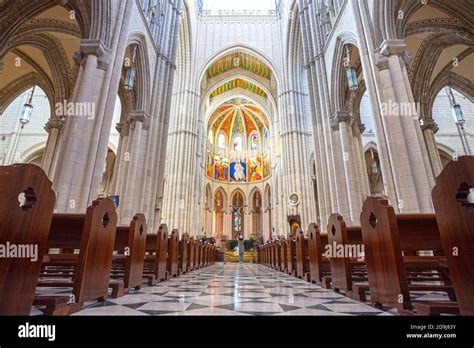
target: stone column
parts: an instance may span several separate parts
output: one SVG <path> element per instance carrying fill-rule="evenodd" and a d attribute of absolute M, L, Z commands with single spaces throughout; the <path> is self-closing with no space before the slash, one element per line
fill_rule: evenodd
<path fill-rule="evenodd" d="M 433 174 L 428 172 L 424 162 L 427 158 L 423 156 L 423 150 L 424 144 L 419 141 L 420 127 L 411 89 L 407 87 L 405 79 L 407 80 L 405 62 L 399 57 L 405 53 L 405 42 L 398 41 L 385 41 L 380 50 L 382 54 L 377 61 L 378 76 L 376 80 L 381 107 L 381 119 L 382 127 L 378 128 L 376 123 L 376 133 L 385 132 L 387 136 L 386 141 L 382 146 L 386 146 L 391 170 L 395 185 L 395 194 L 398 210 L 407 213 L 432 212 L 430 185 L 430 178 Z M 399 111 L 406 108 L 403 112 L 397 112 L 397 106 Z M 393 206 L 393 192 L 391 198 Z"/>
<path fill-rule="evenodd" d="M 353 116 L 347 111 L 338 111 L 333 116 L 331 120 L 332 124 L 332 130 L 339 133 L 342 154 L 342 158 L 344 173 L 344 179 L 345 189 L 339 187 L 346 197 L 348 211 L 338 211 L 346 220 L 351 225 L 360 225 L 360 214 L 362 210 L 362 206 L 363 202 L 361 200 L 360 187 L 362 183 L 358 181 L 360 176 L 357 169 L 357 161 L 358 155 L 353 149 L 353 139 L 352 130 Z"/>
<path fill-rule="evenodd" d="M 93 199 L 97 198 L 102 177 L 104 171 L 113 114 L 125 53 L 125 45 L 127 37 L 133 2 L 128 0 L 120 3 L 114 27 L 109 29 L 112 33 L 110 47 L 107 47 L 101 39 L 86 39 L 81 42 L 80 54 L 77 56 L 80 66 L 73 95 L 72 102 L 76 109 L 74 115 L 68 115 L 64 132 L 61 137 L 58 158 L 53 181 L 54 188 L 57 193 L 56 207 L 59 212 L 84 212 Z"/>
<path fill-rule="evenodd" d="M 386 39 L 380 47 L 375 47 L 372 27 L 369 15 L 365 10 L 365 4 L 360 1 L 351 1 L 354 14 L 354 19 L 360 44 L 359 48 L 366 85 L 374 116 L 375 129 L 385 187 L 390 203 L 397 212 L 412 213 L 428 213 L 433 211 L 431 200 L 430 184 L 433 180 L 428 158 L 424 155 L 426 148 L 423 143 L 418 114 L 409 82 L 405 61 L 406 43 L 402 40 L 396 40 Z"/>
<path fill-rule="evenodd" d="M 245 212 L 244 223 L 245 221 L 244 238 L 247 239 L 248 239 L 253 231 L 253 210 L 251 209 L 246 209 Z"/>
<path fill-rule="evenodd" d="M 52 117 L 45 126 L 45 129 L 48 133 L 48 138 L 45 149 L 42 161 L 42 168 L 51 180 L 54 176 L 54 160 L 56 153 L 57 155 L 59 140 L 60 133 L 63 126 L 63 122 L 59 119 L 55 117 Z"/>
<path fill-rule="evenodd" d="M 213 235 L 212 220 L 213 213 L 211 209 L 206 209 L 205 212 L 206 218 L 204 227 L 207 235 Z M 222 228 L 223 230 L 223 225 Z"/>
<path fill-rule="evenodd" d="M 307 148 L 308 139 L 311 135 L 306 128 L 303 106 L 303 97 L 301 93 L 293 90 L 289 90 L 281 95 L 280 99 L 282 120 L 281 125 L 282 157 L 282 164 L 283 198 L 280 203 L 283 205 L 285 213 L 283 217 L 287 226 L 286 215 L 300 215 L 302 227 L 305 230 L 315 215 L 315 209 L 311 186 L 311 173 Z M 294 193 L 298 194 L 300 198 L 300 203 L 296 206 L 290 206 L 288 202 L 289 196 Z"/>
<path fill-rule="evenodd" d="M 425 119 L 422 123 L 422 129 L 424 138 L 427 148 L 434 177 L 439 176 L 443 168 L 435 135 L 439 130 L 438 125 L 431 119 Z"/>
<path fill-rule="evenodd" d="M 228 210 L 229 211 L 224 211 L 224 224 L 223 228 L 224 234 L 227 238 L 227 239 L 231 239 L 232 237 L 232 214 L 231 210 Z"/>
<path fill-rule="evenodd" d="M 143 148 L 141 147 L 142 141 L 149 129 L 149 116 L 142 110 L 133 110 L 130 114 L 126 122 L 126 134 L 123 138 L 119 153 L 115 165 L 118 166 L 117 179 L 117 183 L 114 188 L 114 194 L 120 196 L 120 205 L 118 209 L 119 219 L 119 223 L 124 225 L 128 224 L 134 214 L 141 212 L 141 207 L 139 203 L 139 199 L 141 192 L 139 184 L 141 180 L 139 180 L 144 159 Z"/>
<path fill-rule="evenodd" d="M 172 2 L 164 3 L 168 8 L 165 12 L 165 17 L 160 27 L 158 47 L 163 48 L 158 56 L 155 79 L 154 79 L 152 112 L 152 127 L 153 131 L 148 140 L 147 148 L 149 148 L 146 161 L 147 171 L 149 174 L 142 184 L 142 189 L 147 193 L 143 202 L 144 208 L 151 211 L 150 224 L 154 226 L 156 222 L 162 219 L 162 204 L 164 197 L 164 179 L 169 126 L 172 95 L 172 90 L 176 68 L 176 50 L 178 43 L 181 14 L 182 1 L 178 0 L 173 3 Z"/>
<path fill-rule="evenodd" d="M 329 94 L 329 88 L 323 49 L 326 38 L 320 16 L 319 4 L 315 1 L 309 2 L 299 0 L 300 12 L 299 16 L 301 24 L 304 61 L 305 67 L 308 72 L 308 84 L 311 103 L 310 104 L 312 115 L 313 136 L 318 196 L 318 203 L 321 229 L 325 229 L 329 215 L 334 212 L 347 210 L 347 200 L 344 196 L 344 190 L 341 195 L 340 187 L 344 187 L 344 173 L 340 145 L 340 140 L 338 134 L 332 131 L 330 122 L 331 114 L 331 102 Z"/>
<path fill-rule="evenodd" d="M 365 125 L 357 123 L 353 123 L 352 131 L 353 133 L 353 147 L 355 154 L 356 158 L 356 162 L 357 172 L 359 176 L 360 200 L 364 202 L 370 194 L 370 187 L 369 180 L 366 167 L 365 155 L 363 149 L 362 139 L 361 136 L 365 130 Z"/>
<path fill-rule="evenodd" d="M 270 224 L 271 216 L 271 210 L 268 209 L 263 212 L 263 229 L 262 234 L 264 241 L 268 240 L 270 234 L 271 228 L 271 222 Z"/>

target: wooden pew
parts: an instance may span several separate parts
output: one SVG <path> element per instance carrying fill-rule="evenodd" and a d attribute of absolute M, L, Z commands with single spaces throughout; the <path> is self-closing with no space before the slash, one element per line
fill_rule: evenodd
<path fill-rule="evenodd" d="M 262 261 L 263 265 L 268 266 L 268 258 L 267 251 L 268 253 L 267 245 L 268 241 L 261 246 L 262 252 Z"/>
<path fill-rule="evenodd" d="M 192 236 L 188 238 L 187 255 L 187 259 L 186 257 L 187 267 L 188 271 L 193 271 L 194 269 L 194 254 L 195 250 L 194 245 L 194 237 Z"/>
<path fill-rule="evenodd" d="M 338 214 L 332 214 L 328 221 L 327 232 L 328 244 L 332 251 L 332 255 L 329 259 L 330 265 L 332 288 L 337 292 L 343 291 L 347 296 L 359 301 L 366 302 L 366 292 L 369 291 L 366 265 L 365 258 L 363 253 L 364 247 L 362 236 L 362 232 L 360 227 L 347 227 L 345 222 L 342 216 Z M 352 255 L 339 255 L 337 252 L 338 248 L 344 248 L 344 254 L 347 250 Z"/>
<path fill-rule="evenodd" d="M 176 277 L 179 275 L 178 270 L 178 243 L 179 233 L 177 230 L 173 230 L 169 236 L 168 239 L 168 244 L 167 267 L 167 271 L 170 277 Z"/>
<path fill-rule="evenodd" d="M 199 262 L 200 268 L 204 268 L 205 266 L 204 259 L 205 253 L 204 246 L 204 242 L 201 240 L 198 241 L 199 257 Z"/>
<path fill-rule="evenodd" d="M 453 301 L 455 299 L 453 286 L 440 264 L 445 258 L 436 219 L 434 214 L 395 214 L 394 210 L 385 199 L 374 197 L 369 197 L 363 207 L 361 218 L 362 230 L 368 274 L 371 302 L 377 305 L 385 305 L 397 308 L 401 314 L 411 314 L 413 309 L 409 291 L 437 291 L 446 292 Z M 417 256 L 420 251 L 427 252 L 432 251 L 435 256 Z M 419 281 L 415 280 L 419 277 Z"/>
<path fill-rule="evenodd" d="M 279 239 L 277 238 L 278 239 L 274 239 L 272 244 L 273 252 L 272 268 L 275 270 L 279 270 L 279 264 L 280 252 L 280 248 Z"/>
<path fill-rule="evenodd" d="M 0 166 L 0 242 L 5 252 L 8 250 L 13 251 L 8 247 L 32 246 L 32 251 L 36 248 L 36 261 L 32 258 L 7 257 L 8 254 L 0 258 L 0 315 L 29 315 L 32 307 L 34 295 L 47 243 L 55 202 L 55 196 L 51 183 L 41 168 L 30 164 L 16 164 L 9 166 Z"/>
<path fill-rule="evenodd" d="M 151 286 L 167 279 L 167 264 L 168 242 L 168 229 L 166 225 L 161 224 L 156 234 L 147 234 L 146 239 L 146 251 L 143 277 L 148 280 L 148 285 Z"/>
<path fill-rule="evenodd" d="M 295 245 L 296 251 L 296 277 L 301 278 L 299 279 L 304 279 L 310 282 L 309 257 L 308 243 L 308 239 L 304 235 L 304 231 L 298 230 L 296 237 Z"/>
<path fill-rule="evenodd" d="M 200 259 L 200 242 L 196 237 L 194 240 L 194 247 L 193 245 L 194 251 L 194 269 L 196 270 L 200 268 L 201 268 Z"/>
<path fill-rule="evenodd" d="M 280 238 L 277 238 L 275 241 L 275 258 L 274 269 L 280 271 L 281 269 L 281 254 L 282 242 Z"/>
<path fill-rule="evenodd" d="M 112 271 L 111 278 L 123 281 L 109 284 L 113 290 L 112 297 L 115 298 L 128 293 L 130 289 L 140 289 L 143 277 L 144 262 L 146 245 L 147 227 L 145 216 L 142 214 L 136 214 L 131 221 L 129 226 L 117 226 L 114 250 L 116 253 L 113 258 Z"/>
<path fill-rule="evenodd" d="M 209 254 L 210 248 L 208 243 L 206 242 L 208 241 L 204 241 L 203 244 L 203 267 L 208 267 L 209 265 Z"/>
<path fill-rule="evenodd" d="M 179 242 L 178 263 L 178 269 L 181 274 L 188 272 L 188 265 L 187 261 L 188 253 L 189 235 L 187 234 L 183 234 Z"/>
<path fill-rule="evenodd" d="M 268 256 L 267 267 L 272 268 L 273 262 L 273 240 L 269 240 L 268 243 L 267 247 L 268 251 Z"/>
<path fill-rule="evenodd" d="M 71 287 L 73 296 L 69 304 L 69 314 L 78 311 L 86 301 L 96 300 L 103 301 L 107 298 L 112 264 L 112 259 L 115 242 L 117 217 L 114 204 L 110 199 L 98 199 L 88 208 L 86 214 L 54 214 L 49 233 L 47 247 L 49 249 L 59 249 L 60 253 L 49 253 L 43 265 L 38 287 Z M 37 296 L 34 302 L 35 306 L 45 304 L 48 300 L 55 301 L 54 297 L 42 296 Z M 78 254 L 73 250 L 79 250 Z"/>
<path fill-rule="evenodd" d="M 309 269 L 311 282 L 316 284 L 325 288 L 331 288 L 331 279 L 329 259 L 323 255 L 328 242 L 328 237 L 326 233 L 321 233 L 317 224 L 312 223 L 309 225 L 308 236 Z"/>
<path fill-rule="evenodd" d="M 281 272 L 288 273 L 288 261 L 287 242 L 284 236 L 283 236 L 279 238 L 280 246 L 280 264 L 279 268 Z"/>
<path fill-rule="evenodd" d="M 437 183 L 432 192 L 432 197 L 443 247 L 446 252 L 447 264 L 455 291 L 461 315 L 474 315 L 474 288 L 473 284 L 474 274 L 474 195 L 472 190 L 474 186 L 474 156 L 463 156 L 448 164 L 437 179 Z M 439 307 L 438 312 L 443 313 L 448 310 Z M 421 308 L 415 305 L 418 311 Z"/>
<path fill-rule="evenodd" d="M 296 244 L 295 237 L 294 239 L 290 233 L 286 241 L 287 245 L 287 273 L 291 275 L 296 276 Z"/>

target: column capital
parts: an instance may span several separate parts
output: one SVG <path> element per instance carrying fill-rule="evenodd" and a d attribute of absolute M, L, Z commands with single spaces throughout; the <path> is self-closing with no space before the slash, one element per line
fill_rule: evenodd
<path fill-rule="evenodd" d="M 400 58 L 400 64 L 409 64 L 413 57 L 412 53 L 407 51 L 407 45 L 405 40 L 399 39 L 388 39 L 383 41 L 379 48 L 380 55 L 376 63 L 377 67 L 381 70 L 388 69 L 388 64 L 387 57 L 391 56 L 396 55 Z"/>
<path fill-rule="evenodd" d="M 431 130 L 435 135 L 439 130 L 439 127 L 437 123 L 432 119 L 422 119 L 422 122 L 421 127 L 423 131 L 427 130 Z"/>
<path fill-rule="evenodd" d="M 353 121 L 353 118 L 350 112 L 345 110 L 339 110 L 341 111 L 336 111 L 332 116 L 330 120 L 331 127 L 333 131 L 339 130 L 339 125 L 341 122 L 345 122 L 349 124 Z"/>
<path fill-rule="evenodd" d="M 82 39 L 80 46 L 80 51 L 73 54 L 73 58 L 76 63 L 80 65 L 84 62 L 86 57 L 90 55 L 95 55 L 98 59 L 98 68 L 105 70 L 107 69 L 110 63 L 110 49 L 107 48 L 101 40 L 95 39 Z"/>
<path fill-rule="evenodd" d="M 52 129 L 58 129 L 58 130 L 62 129 L 63 125 L 64 125 L 65 121 L 61 119 L 56 117 L 51 117 L 45 125 L 44 129 L 49 133 Z"/>
<path fill-rule="evenodd" d="M 129 135 L 129 124 L 125 123 L 117 123 L 115 129 L 119 132 L 122 137 L 125 137 Z"/>
<path fill-rule="evenodd" d="M 387 57 L 393 55 L 402 55 L 405 53 L 407 46 L 405 40 L 399 39 L 385 39 L 380 46 L 379 51 L 380 49 L 380 54 Z"/>
<path fill-rule="evenodd" d="M 144 111 L 142 110 L 132 110 L 126 122 L 134 128 L 134 126 L 137 122 L 141 122 L 143 124 L 142 126 L 144 130 L 149 130 L 150 126 L 150 115 Z"/>

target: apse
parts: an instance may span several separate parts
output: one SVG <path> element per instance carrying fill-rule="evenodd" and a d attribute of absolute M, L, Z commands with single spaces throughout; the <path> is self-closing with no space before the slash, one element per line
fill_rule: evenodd
<path fill-rule="evenodd" d="M 265 180 L 271 175 L 269 135 L 269 126 L 267 117 L 260 107 L 245 98 L 237 97 L 229 100 L 220 105 L 212 114 L 208 123 L 207 152 L 207 169 L 206 174 L 208 179 L 219 182 L 236 184 L 243 183 L 255 183 Z"/>

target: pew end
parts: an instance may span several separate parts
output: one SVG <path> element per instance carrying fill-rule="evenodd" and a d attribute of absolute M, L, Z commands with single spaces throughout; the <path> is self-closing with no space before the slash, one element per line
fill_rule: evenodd
<path fill-rule="evenodd" d="M 15 246 L 31 246 L 30 250 L 36 249 L 36 261 L 27 257 L 0 257 L 0 315 L 29 315 L 31 310 L 42 263 L 46 250 L 49 232 L 56 198 L 50 181 L 40 167 L 30 164 L 17 164 L 9 166 L 0 166 L 0 220 L 0 244 Z"/>

